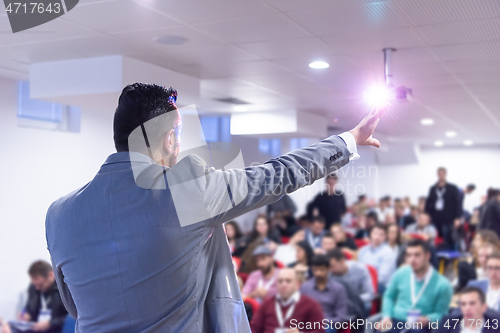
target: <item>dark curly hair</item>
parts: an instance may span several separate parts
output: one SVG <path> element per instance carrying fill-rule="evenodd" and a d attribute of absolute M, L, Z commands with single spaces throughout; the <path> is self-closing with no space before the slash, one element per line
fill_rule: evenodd
<path fill-rule="evenodd" d="M 154 84 L 138 83 L 139 82 L 128 85 L 122 90 L 114 116 L 113 128 L 115 147 L 118 152 L 129 150 L 128 141 L 129 136 L 136 128 L 149 120 L 166 113 L 177 109 L 176 105 L 177 97 L 177 91 L 170 87 L 168 89 L 162 86 Z"/>

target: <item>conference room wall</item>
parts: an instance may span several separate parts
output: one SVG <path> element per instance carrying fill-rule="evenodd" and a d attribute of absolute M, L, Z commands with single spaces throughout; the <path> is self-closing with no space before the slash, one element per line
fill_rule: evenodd
<path fill-rule="evenodd" d="M 113 110 L 82 110 L 81 133 L 74 133 L 19 127 L 17 123 L 17 110 L 18 82 L 13 80 L 0 78 L 0 139 L 2 162 L 0 177 L 0 201 L 2 216 L 0 234 L 1 271 L 0 278 L 0 317 L 11 319 L 14 315 L 14 305 L 18 302 L 19 293 L 28 287 L 29 281 L 27 269 L 34 260 L 41 259 L 50 260 L 46 245 L 44 223 L 47 209 L 53 201 L 90 181 L 106 158 L 114 149 L 112 138 L 112 122 Z"/>

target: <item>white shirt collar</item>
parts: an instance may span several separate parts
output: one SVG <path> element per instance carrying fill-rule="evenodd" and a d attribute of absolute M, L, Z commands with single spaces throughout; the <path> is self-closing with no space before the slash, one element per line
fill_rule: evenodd
<path fill-rule="evenodd" d="M 292 294 L 286 302 L 283 301 L 281 296 L 278 294 L 276 295 L 276 299 L 279 301 L 282 306 L 287 306 L 295 302 L 295 303 L 299 301 L 301 295 L 299 291 L 296 291 L 296 292 Z"/>

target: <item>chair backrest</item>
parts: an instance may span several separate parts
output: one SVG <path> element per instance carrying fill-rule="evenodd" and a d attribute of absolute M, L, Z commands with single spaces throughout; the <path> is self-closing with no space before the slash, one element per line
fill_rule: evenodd
<path fill-rule="evenodd" d="M 289 237 L 285 236 L 282 236 L 281 238 L 282 244 L 287 244 L 289 241 Z"/>
<path fill-rule="evenodd" d="M 375 267 L 368 264 L 366 264 L 366 268 L 367 267 L 371 277 L 375 293 L 378 293 L 378 273 Z"/>
<path fill-rule="evenodd" d="M 342 249 L 342 252 L 347 260 L 352 260 L 353 258 L 352 254 L 348 251 L 344 249 Z"/>
<path fill-rule="evenodd" d="M 354 240 L 357 247 L 360 248 L 365 246 L 369 244 L 369 242 L 363 239 L 356 239 Z"/>
<path fill-rule="evenodd" d="M 254 299 L 249 297 L 245 297 L 243 300 L 245 303 L 250 304 L 251 308 L 252 306 L 253 315 L 255 316 L 260 306 L 259 302 L 258 302 Z"/>
<path fill-rule="evenodd" d="M 276 266 L 277 267 L 281 269 L 286 267 L 285 266 L 281 261 L 277 260 L 274 261 Z"/>
<path fill-rule="evenodd" d="M 234 261 L 236 268 L 235 266 L 237 272 L 241 266 L 241 259 L 239 257 L 233 256 L 232 259 Z"/>

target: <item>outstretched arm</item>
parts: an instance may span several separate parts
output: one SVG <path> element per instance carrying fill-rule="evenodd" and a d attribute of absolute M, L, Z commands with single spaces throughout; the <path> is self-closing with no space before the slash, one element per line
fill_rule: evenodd
<path fill-rule="evenodd" d="M 185 161 L 181 161 L 167 173 L 168 182 L 181 224 L 188 225 L 207 219 L 209 224 L 216 225 L 230 220 L 247 212 L 279 200 L 284 194 L 293 192 L 305 186 L 309 185 L 346 165 L 350 159 L 357 158 L 357 145 L 371 145 L 379 148 L 380 142 L 371 136 L 377 125 L 382 112 L 374 110 L 352 130 L 338 136 L 334 135 L 309 146 L 269 160 L 260 165 L 248 167 L 243 169 L 216 170 L 208 167 L 204 161 L 195 155 L 189 155 Z M 189 167 L 190 171 L 189 182 L 184 179 L 176 179 L 176 173 L 171 171 L 182 165 L 183 170 Z"/>

